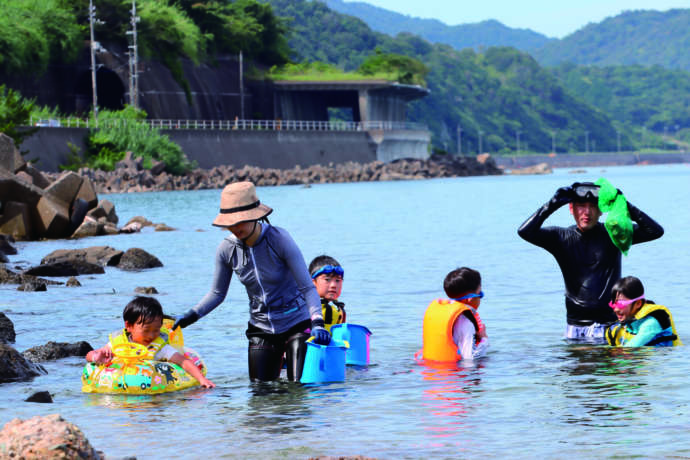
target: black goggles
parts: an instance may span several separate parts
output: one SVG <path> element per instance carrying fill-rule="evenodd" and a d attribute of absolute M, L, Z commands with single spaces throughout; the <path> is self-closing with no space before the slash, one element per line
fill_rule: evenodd
<path fill-rule="evenodd" d="M 572 186 L 575 201 L 594 201 L 598 200 L 598 196 L 600 187 L 598 185 L 590 183 L 579 183 L 575 182 Z"/>

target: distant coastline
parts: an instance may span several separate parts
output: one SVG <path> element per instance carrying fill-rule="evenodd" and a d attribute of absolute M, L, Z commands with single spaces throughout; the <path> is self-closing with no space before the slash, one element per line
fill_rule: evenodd
<path fill-rule="evenodd" d="M 671 153 L 667 152 L 657 153 L 622 152 L 620 153 L 586 153 L 564 154 L 536 154 L 514 155 L 491 155 L 497 166 L 505 170 L 509 170 L 535 166 L 541 163 L 545 163 L 552 168 L 582 167 L 591 166 L 613 166 L 657 164 L 690 163 L 690 152 L 681 152 Z"/>

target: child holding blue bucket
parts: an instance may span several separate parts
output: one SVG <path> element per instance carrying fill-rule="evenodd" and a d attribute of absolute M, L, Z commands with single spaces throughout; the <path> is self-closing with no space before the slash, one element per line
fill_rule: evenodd
<path fill-rule="evenodd" d="M 338 300 L 342 291 L 344 275 L 344 269 L 336 259 L 327 255 L 321 255 L 314 258 L 309 265 L 309 271 L 322 303 L 322 313 L 326 329 L 332 334 L 333 340 L 346 341 L 349 345 L 346 355 L 346 364 L 365 365 L 369 364 L 369 337 L 371 333 L 366 327 L 346 322 L 347 317 L 344 303 Z"/>
<path fill-rule="evenodd" d="M 309 271 L 318 294 L 321 298 L 322 312 L 326 329 L 331 333 L 331 327 L 335 324 L 341 324 L 346 322 L 345 304 L 337 300 L 341 295 L 344 276 L 344 270 L 337 260 L 332 257 L 325 255 L 321 255 L 314 258 L 309 265 Z"/>
<path fill-rule="evenodd" d="M 471 360 L 482 356 L 488 348 L 488 339 L 485 328 L 477 312 L 479 306 L 484 295 L 481 289 L 481 276 L 478 271 L 465 267 L 461 267 L 448 273 L 444 280 L 444 290 L 449 299 L 438 299 L 431 302 L 425 313 L 423 327 L 423 359 L 440 362 L 454 362 L 462 359 Z"/>

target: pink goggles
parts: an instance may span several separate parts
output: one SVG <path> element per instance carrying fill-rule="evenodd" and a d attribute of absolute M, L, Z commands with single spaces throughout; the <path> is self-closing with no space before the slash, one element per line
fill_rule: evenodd
<path fill-rule="evenodd" d="M 622 309 L 635 302 L 639 300 L 644 299 L 644 294 L 641 296 L 633 299 L 627 300 L 618 300 L 615 302 L 609 302 L 608 304 L 611 308 L 616 309 Z"/>

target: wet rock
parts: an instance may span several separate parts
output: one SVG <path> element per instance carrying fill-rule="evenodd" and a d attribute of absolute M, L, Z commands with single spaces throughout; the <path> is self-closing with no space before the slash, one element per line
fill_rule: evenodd
<path fill-rule="evenodd" d="M 134 291 L 138 293 L 149 294 L 158 294 L 158 292 L 156 288 L 152 286 L 150 287 L 136 287 Z"/>
<path fill-rule="evenodd" d="M 15 342 L 16 336 L 14 326 L 12 322 L 4 313 L 0 312 L 0 343 L 11 343 Z"/>
<path fill-rule="evenodd" d="M 82 260 L 92 264 L 103 266 L 116 266 L 119 262 L 124 252 L 108 246 L 93 246 L 91 247 L 76 249 L 64 249 L 56 250 L 48 254 L 41 261 L 41 265 L 58 262 L 65 262 Z"/>
<path fill-rule="evenodd" d="M 9 262 L 9 258 L 1 251 L 0 252 L 0 263 L 7 263 Z"/>
<path fill-rule="evenodd" d="M 58 277 L 73 276 L 85 274 L 101 274 L 105 273 L 104 268 L 100 265 L 88 262 L 86 260 L 76 259 L 67 260 L 47 263 L 28 269 L 23 273 L 28 275 L 41 276 Z"/>
<path fill-rule="evenodd" d="M 360 455 L 354 455 L 352 456 L 326 456 L 310 457 L 309 460 L 377 460 L 373 457 L 368 457 Z"/>
<path fill-rule="evenodd" d="M 510 170 L 510 174 L 517 175 L 544 174 L 550 174 L 554 172 L 549 165 L 545 162 L 532 166 L 524 167 L 525 168 L 514 169 Z"/>
<path fill-rule="evenodd" d="M 138 222 L 130 222 L 120 229 L 120 233 L 135 233 L 141 231 L 142 225 Z"/>
<path fill-rule="evenodd" d="M 33 347 L 21 353 L 27 359 L 33 362 L 51 361 L 71 356 L 85 357 L 87 353 L 93 349 L 89 343 L 84 341 L 73 343 L 56 342 L 50 341 L 44 345 Z"/>
<path fill-rule="evenodd" d="M 41 365 L 30 362 L 25 357 L 12 347 L 6 344 L 0 344 L 0 383 L 19 381 L 25 381 L 39 375 L 47 373 Z M 1 440 L 0 445 L 2 445 Z"/>
<path fill-rule="evenodd" d="M 57 413 L 45 416 L 36 416 L 26 420 L 14 419 L 7 423 L 0 432 L 0 444 L 3 448 L 3 455 L 7 458 L 26 459 L 59 460 L 77 459 L 84 460 L 102 460 L 101 456 L 91 445 L 81 430 L 75 425 L 66 421 Z"/>
<path fill-rule="evenodd" d="M 155 226 L 154 228 L 156 232 L 168 231 L 172 231 L 176 230 L 176 229 L 167 225 L 163 223 L 158 223 L 160 224 L 155 224 Z"/>
<path fill-rule="evenodd" d="M 66 281 L 66 286 L 69 287 L 81 287 L 81 283 L 78 280 L 78 279 L 73 276 Z"/>
<path fill-rule="evenodd" d="M 151 221 L 147 219 L 143 216 L 134 216 L 127 222 L 126 226 L 135 223 L 137 223 L 141 225 L 141 227 L 151 226 L 155 225 Z"/>
<path fill-rule="evenodd" d="M 7 255 L 16 255 L 17 251 L 15 247 L 10 243 L 14 243 L 14 238 L 10 236 L 4 234 L 0 234 L 0 251 Z"/>
<path fill-rule="evenodd" d="M 27 402 L 44 403 L 54 403 L 51 394 L 47 391 L 40 391 L 33 394 L 24 400 Z"/>
<path fill-rule="evenodd" d="M 160 267 L 164 266 L 159 259 L 142 249 L 138 248 L 130 248 L 121 257 L 117 267 L 124 270 L 139 270 Z"/>
<path fill-rule="evenodd" d="M 28 281 L 21 284 L 17 289 L 18 291 L 33 292 L 42 292 L 47 291 L 47 287 L 46 283 L 38 281 Z"/>
<path fill-rule="evenodd" d="M 61 285 L 65 283 L 57 281 L 49 280 L 26 274 L 20 274 L 13 272 L 5 267 L 0 266 L 0 284 L 20 284 L 40 282 L 49 285 Z"/>
<path fill-rule="evenodd" d="M 100 223 L 96 221 L 91 218 L 87 217 L 72 234 L 70 237 L 72 239 L 76 239 L 88 237 L 98 236 L 103 234 L 104 224 Z"/>

